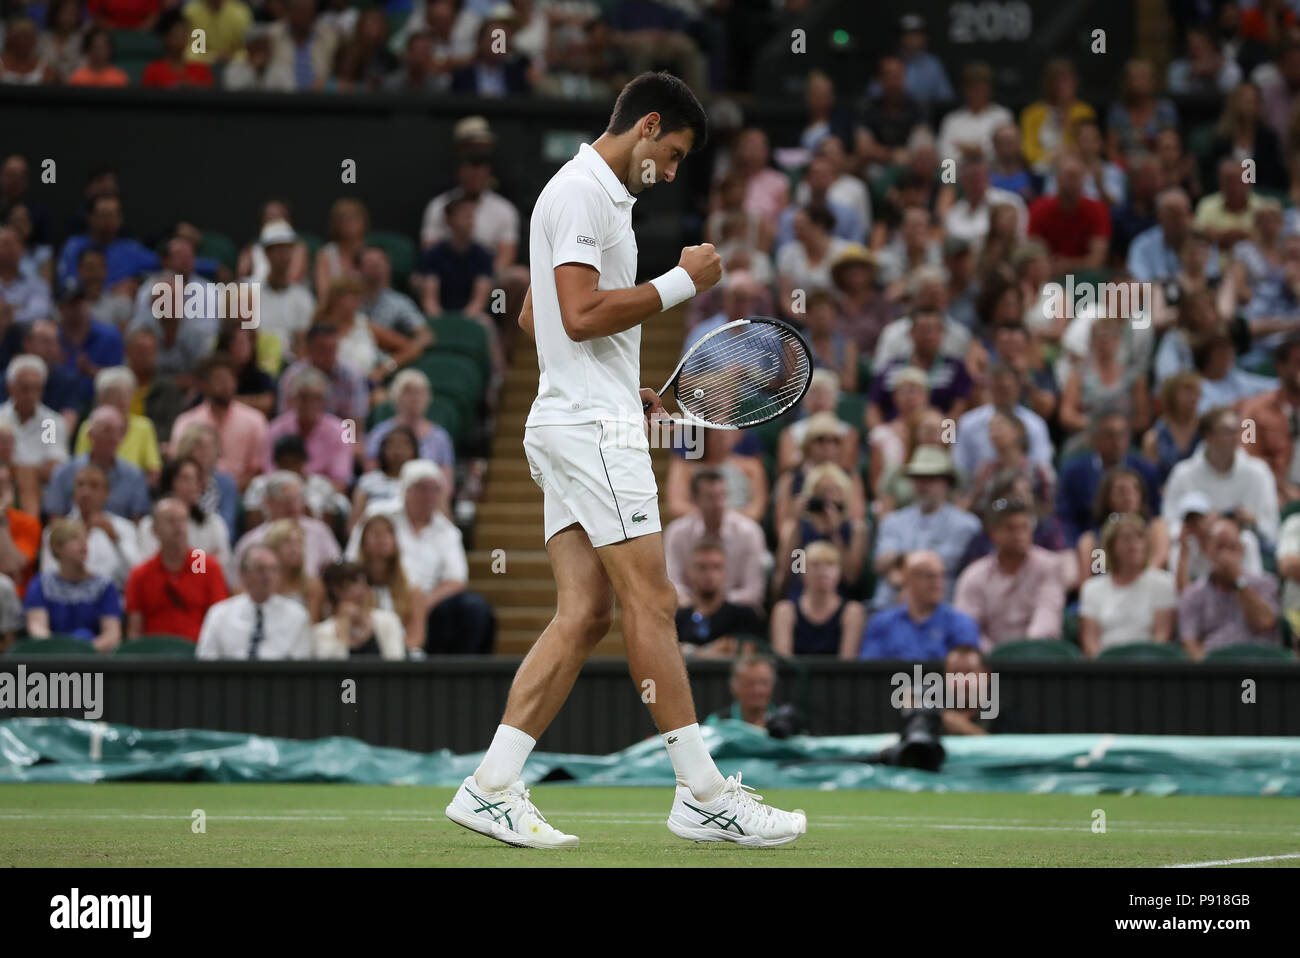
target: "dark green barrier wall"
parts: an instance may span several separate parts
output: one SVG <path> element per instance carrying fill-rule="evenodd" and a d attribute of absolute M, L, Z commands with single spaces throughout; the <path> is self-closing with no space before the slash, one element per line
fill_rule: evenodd
<path fill-rule="evenodd" d="M 484 748 L 499 719 L 516 661 L 499 659 L 447 659 L 422 663 L 214 663 L 45 658 L 26 660 L 27 669 L 70 671 L 97 670 L 104 672 L 104 721 L 154 729 L 197 728 L 299 738 L 350 735 L 374 744 L 425 751 L 444 747 L 460 753 Z M 1000 667 L 1002 708 L 1024 732 L 1300 736 L 1300 666 L 1091 663 L 1068 664 L 1008 663 Z M 813 733 L 827 735 L 896 731 L 896 717 L 890 705 L 890 675 L 911 668 L 901 663 L 828 663 L 804 664 L 798 676 L 786 666 L 778 686 L 778 700 L 795 700 L 809 713 Z M 616 751 L 654 732 L 647 712 L 621 661 L 589 662 L 567 705 L 540 744 L 547 751 L 600 754 Z M 697 662 L 690 670 L 701 717 L 729 704 L 726 664 Z M 1255 704 L 1242 703 L 1242 682 L 1255 680 Z M 343 703 L 344 682 L 355 681 L 355 704 Z M 71 713 L 39 713 L 3 710 L 0 717 L 38 714 L 75 716 Z M 0 659 L 0 672 L 17 670 L 16 660 Z"/>

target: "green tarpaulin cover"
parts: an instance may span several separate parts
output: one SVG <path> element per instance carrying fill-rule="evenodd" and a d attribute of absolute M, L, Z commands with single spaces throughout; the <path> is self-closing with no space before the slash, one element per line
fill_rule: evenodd
<path fill-rule="evenodd" d="M 1277 737 L 1225 737 L 1086 735 L 1017 735 L 944 738 L 947 760 L 939 774 L 856 762 L 897 741 L 896 735 L 771 738 L 763 731 L 729 720 L 702 732 L 724 775 L 742 771 L 745 779 L 767 788 L 864 789 L 1031 792 L 1089 794 L 1112 792 L 1156 794 L 1300 796 L 1300 740 Z M 0 722 L 0 782 L 89 782 L 116 780 L 248 782 L 334 782 L 455 786 L 476 768 L 481 754 L 455 755 L 445 750 L 429 754 L 377 747 L 344 737 L 306 741 L 190 729 L 159 731 L 72 719 L 17 718 Z M 529 759 L 524 776 L 527 781 L 565 781 L 596 785 L 672 785 L 674 773 L 658 737 L 606 756 L 536 753 Z"/>

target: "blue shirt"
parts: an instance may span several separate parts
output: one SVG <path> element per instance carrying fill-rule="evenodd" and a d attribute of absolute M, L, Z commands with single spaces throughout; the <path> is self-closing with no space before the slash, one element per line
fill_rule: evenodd
<path fill-rule="evenodd" d="M 828 200 L 824 203 L 834 218 L 832 236 L 853 242 L 862 243 L 866 240 L 866 228 L 853 208 Z M 783 211 L 778 221 L 778 228 L 772 251 L 777 253 L 782 246 L 795 240 L 794 219 L 798 207 L 793 204 Z"/>
<path fill-rule="evenodd" d="M 134 521 L 151 512 L 151 504 L 145 475 L 138 467 L 117 457 L 108 478 L 109 493 L 105 508 L 109 512 Z M 90 462 L 89 452 L 68 459 L 56 468 L 45 491 L 42 505 L 43 511 L 52 516 L 65 516 L 72 508 L 76 473 Z"/>
<path fill-rule="evenodd" d="M 929 617 L 919 622 L 913 621 L 906 605 L 898 605 L 873 615 L 867 625 L 858 658 L 862 660 L 877 659 L 896 659 L 917 662 L 941 660 L 955 646 L 966 645 L 979 647 L 979 628 L 974 619 L 946 603 L 940 603 Z"/>
<path fill-rule="evenodd" d="M 93 640 L 100 633 L 100 621 L 103 616 L 121 617 L 121 607 L 117 589 L 108 578 L 93 575 L 79 582 L 68 581 L 56 573 L 41 573 L 30 580 L 24 599 L 24 609 L 46 609 L 51 633 L 70 636 L 87 641 Z"/>
<path fill-rule="evenodd" d="M 438 243 L 424 252 L 421 256 L 415 271 L 420 274 L 435 276 L 438 280 L 438 301 L 443 310 L 459 311 L 465 308 L 472 298 L 474 285 L 480 276 L 491 278 L 494 271 L 492 255 L 488 249 L 473 241 L 463 250 L 459 249 L 448 239 Z"/>
<path fill-rule="evenodd" d="M 983 462 L 996 460 L 996 452 L 988 435 L 988 428 L 996 410 L 991 402 L 966 411 L 957 421 L 956 440 L 951 448 L 954 466 L 968 478 L 973 477 Z M 1054 449 L 1047 424 L 1035 411 L 1018 404 L 1013 411 L 1025 428 L 1029 444 L 1027 455 L 1030 461 L 1051 464 L 1054 457 Z"/>
<path fill-rule="evenodd" d="M 950 503 L 945 503 L 932 513 L 926 514 L 921 511 L 920 504 L 914 504 L 887 514 L 880 523 L 874 552 L 876 556 L 925 550 L 935 551 L 943 560 L 945 571 L 945 595 L 950 595 L 957 575 L 960 570 L 960 561 L 971 539 L 979 533 L 982 524 L 976 516 Z M 890 605 L 894 600 L 893 589 L 884 578 L 879 581 L 875 596 L 875 605 Z"/>
<path fill-rule="evenodd" d="M 1065 526 L 1070 545 L 1075 545 L 1082 531 L 1093 528 L 1093 512 L 1099 487 L 1104 470 L 1099 455 L 1090 451 L 1067 461 L 1062 467 L 1058 481 L 1057 513 Z M 1140 473 L 1146 485 L 1150 515 L 1160 516 L 1160 483 L 1155 469 L 1141 456 L 1127 453 L 1121 461 L 1121 465 Z"/>
<path fill-rule="evenodd" d="M 20 273 L 12 282 L 7 284 L 0 280 L 0 298 L 13 308 L 13 319 L 15 323 L 26 324 L 38 319 L 51 318 L 54 313 L 53 305 L 48 286 L 40 276 L 25 276 Z"/>
<path fill-rule="evenodd" d="M 921 52 L 905 60 L 905 76 L 904 87 L 909 95 L 920 102 L 949 102 L 955 100 L 956 96 L 942 63 L 933 53 Z"/>
<path fill-rule="evenodd" d="M 94 386 L 93 377 L 81 374 L 78 365 L 79 357 L 84 353 L 90 362 L 99 368 L 117 366 L 123 363 L 124 351 L 122 335 L 114 326 L 92 319 L 86 337 L 79 346 L 74 346 L 66 337 L 60 327 L 59 342 L 65 359 L 60 368 L 78 379 L 79 387 L 79 398 L 83 404 L 92 403 L 94 396 Z"/>
<path fill-rule="evenodd" d="M 123 279 L 136 276 L 159 269 L 159 260 L 156 254 L 137 241 L 120 237 L 104 247 L 95 247 L 105 254 L 107 273 L 104 286 L 110 288 Z M 60 284 L 77 275 L 77 262 L 82 251 L 92 245 L 89 235 L 83 234 L 68 239 L 59 260 L 57 278 Z"/>
<path fill-rule="evenodd" d="M 1136 236 L 1129 249 L 1127 267 L 1133 278 L 1141 282 L 1162 281 L 1176 277 L 1179 271 L 1179 262 L 1177 252 L 1167 244 L 1161 227 L 1156 225 Z M 1213 247 L 1205 270 L 1209 277 L 1219 276 L 1219 260 L 1217 247 Z"/>

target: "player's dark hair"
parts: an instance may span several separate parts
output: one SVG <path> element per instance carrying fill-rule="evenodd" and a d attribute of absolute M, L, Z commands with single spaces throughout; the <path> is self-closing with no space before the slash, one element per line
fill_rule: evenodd
<path fill-rule="evenodd" d="M 643 117 L 652 112 L 658 113 L 661 118 L 659 138 L 666 134 L 689 128 L 694 134 L 693 150 L 698 151 L 707 139 L 707 119 L 704 109 L 695 95 L 682 80 L 666 72 L 647 72 L 639 75 L 627 83 L 617 98 L 607 130 L 610 134 L 619 135 L 630 129 Z"/>

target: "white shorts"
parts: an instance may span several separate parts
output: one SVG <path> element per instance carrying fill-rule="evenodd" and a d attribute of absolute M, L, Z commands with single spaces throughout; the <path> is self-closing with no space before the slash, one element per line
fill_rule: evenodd
<path fill-rule="evenodd" d="M 525 429 L 524 448 L 533 480 L 543 489 L 545 540 L 575 522 L 584 529 L 593 546 L 597 548 L 661 530 L 656 481 L 650 458 L 648 439 L 642 429 L 614 419 L 584 424 L 531 426 Z"/>

